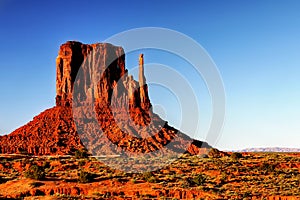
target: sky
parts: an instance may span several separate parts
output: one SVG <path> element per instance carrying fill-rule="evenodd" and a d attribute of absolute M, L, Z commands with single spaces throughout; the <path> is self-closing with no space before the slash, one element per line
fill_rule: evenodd
<path fill-rule="evenodd" d="M 206 50 L 216 64 L 224 84 L 226 96 L 226 116 L 222 132 L 218 141 L 213 145 L 222 150 L 233 150 L 254 147 L 299 147 L 300 129 L 300 2 L 296 0 L 267 0 L 223 1 L 219 0 L 203 1 L 157 1 L 76 1 L 33 1 L 1 0 L 0 5 L 0 89 L 1 93 L 0 104 L 0 134 L 6 134 L 25 124 L 42 111 L 55 105 L 55 61 L 60 45 L 69 40 L 76 40 L 85 43 L 91 43 L 100 42 L 120 32 L 135 28 L 148 27 L 161 27 L 171 29 L 182 33 L 194 39 Z M 211 118 L 211 100 L 204 81 L 199 77 L 186 73 L 186 68 L 189 64 L 176 56 L 163 52 L 144 50 L 146 64 L 154 62 L 168 65 L 189 78 L 200 104 L 200 129 L 195 138 L 204 140 Z M 173 94 L 155 85 L 149 86 L 151 100 L 155 107 L 171 125 L 177 127 L 180 115 L 176 98 Z M 134 74 L 139 52 L 130 52 L 126 58 L 127 67 Z"/>

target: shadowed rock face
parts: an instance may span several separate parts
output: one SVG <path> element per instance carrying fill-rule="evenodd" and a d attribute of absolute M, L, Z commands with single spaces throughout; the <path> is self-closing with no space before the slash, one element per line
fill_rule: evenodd
<path fill-rule="evenodd" d="M 120 79 L 125 73 L 125 57 L 123 49 L 121 47 L 117 47 L 110 44 L 94 44 L 90 45 L 77 42 L 68 42 L 61 46 L 56 61 L 56 106 L 70 106 L 72 102 L 72 96 L 74 84 L 78 71 L 83 64 L 89 63 L 92 68 L 84 68 L 87 70 L 82 73 L 87 75 L 84 78 L 84 82 L 80 83 L 82 87 L 82 94 L 88 94 L 88 89 L 94 89 L 93 94 L 97 99 L 103 98 L 102 99 L 108 102 L 109 94 L 113 87 L 114 82 Z M 99 70 L 103 70 L 107 65 L 107 69 L 100 82 L 99 88 L 98 85 L 92 85 L 94 81 L 93 78 L 100 78 L 98 77 L 92 77 L 93 73 L 96 74 Z"/>
<path fill-rule="evenodd" d="M 146 153 L 166 149 L 162 151 L 187 151 L 192 154 L 197 154 L 205 150 L 202 147 L 210 147 L 205 143 L 193 139 L 171 127 L 157 115 L 152 112 L 144 71 L 144 62 L 142 53 L 139 58 L 139 82 L 135 81 L 132 76 L 128 75 L 125 65 L 124 49 L 106 43 L 86 44 L 72 41 L 61 45 L 56 62 L 56 106 L 43 112 L 27 124 L 8 135 L 0 137 L 0 153 L 16 153 L 25 152 L 37 155 L 66 154 L 72 154 L 75 150 L 83 148 L 83 144 L 91 146 L 91 152 L 97 155 L 106 154 L 118 154 L 126 152 L 139 153 Z"/>

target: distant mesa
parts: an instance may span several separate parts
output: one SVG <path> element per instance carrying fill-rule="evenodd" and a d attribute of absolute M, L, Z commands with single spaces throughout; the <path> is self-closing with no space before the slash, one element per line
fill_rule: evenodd
<path fill-rule="evenodd" d="M 71 154 L 87 145 L 92 146 L 96 152 L 106 154 L 118 154 L 124 152 L 146 153 L 165 148 L 171 151 L 178 151 L 183 150 L 195 155 L 210 147 L 207 143 L 192 139 L 169 125 L 152 111 L 152 106 L 148 94 L 148 89 L 144 72 L 144 59 L 142 53 L 139 58 L 139 81 L 134 80 L 125 67 L 125 54 L 123 48 L 106 43 L 85 44 L 75 41 L 69 41 L 60 46 L 56 64 L 56 106 L 44 111 L 27 124 L 17 129 L 8 135 L 0 136 L 0 153 L 8 154 L 15 153 L 25 153 L 35 155 L 60 155 Z M 92 97 L 98 125 L 101 129 L 101 133 L 94 129 L 80 138 L 78 128 L 87 127 L 88 123 L 86 119 L 75 119 L 79 124 L 75 124 L 74 119 L 78 112 L 84 112 L 88 119 L 89 110 L 79 109 L 79 104 L 90 106 L 89 98 Z M 79 71 L 82 76 L 80 79 L 76 78 Z M 74 88 L 80 88 L 79 92 L 73 92 Z M 100 73 L 102 77 L 97 77 Z M 172 142 L 171 146 L 167 145 Z"/>
<path fill-rule="evenodd" d="M 238 152 L 290 152 L 292 153 L 296 152 L 300 152 L 300 149 L 298 148 L 292 148 L 276 147 L 266 147 L 264 148 L 248 148 L 240 150 L 235 151 Z"/>

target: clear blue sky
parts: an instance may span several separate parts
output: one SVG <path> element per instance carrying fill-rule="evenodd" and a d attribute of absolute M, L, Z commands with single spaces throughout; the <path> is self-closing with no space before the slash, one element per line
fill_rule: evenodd
<path fill-rule="evenodd" d="M 45 109 L 54 106 L 55 90 L 55 60 L 58 51 L 59 45 L 68 40 L 77 40 L 87 43 L 101 42 L 114 34 L 133 28 L 149 26 L 155 26 L 168 28 L 181 32 L 193 38 L 205 48 L 216 63 L 222 76 L 226 90 L 227 102 L 226 106 L 227 114 L 222 136 L 216 146 L 221 149 L 239 149 L 249 147 L 267 147 L 272 146 L 299 147 L 300 129 L 300 2 L 287 0 L 227 1 L 156 1 L 104 1 L 33 1 L 1 0 L 0 5 L 0 65 L 1 69 L 0 78 L 0 134 L 8 133 L 29 121 L 36 115 Z M 159 93 L 158 88 L 157 91 L 152 91 L 151 97 L 155 102 Z M 209 111 L 205 111 L 203 121 L 209 121 Z M 176 61 L 173 68 L 181 68 Z M 171 122 L 176 124 L 176 120 L 169 116 Z M 132 60 L 134 56 L 127 56 Z M 148 56 L 149 62 L 152 58 Z M 198 138 L 202 138 L 201 133 Z"/>

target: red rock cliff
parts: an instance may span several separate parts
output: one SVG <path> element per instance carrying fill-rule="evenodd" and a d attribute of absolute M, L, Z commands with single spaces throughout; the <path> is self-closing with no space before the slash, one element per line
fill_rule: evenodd
<path fill-rule="evenodd" d="M 125 71 L 125 57 L 123 49 L 121 47 L 117 47 L 110 44 L 94 44 L 90 45 L 72 41 L 73 42 L 68 42 L 62 45 L 60 48 L 58 56 L 56 60 L 56 71 L 57 75 L 56 80 L 56 106 L 67 106 L 71 105 L 73 88 L 77 73 L 84 61 L 89 62 L 90 61 L 86 59 L 89 54 L 89 58 L 93 58 L 92 66 L 95 67 L 91 70 L 103 69 L 107 63 L 111 63 L 106 74 L 107 78 L 102 80 L 101 86 L 108 90 L 112 88 L 113 82 L 117 80 L 124 75 Z M 99 94 L 100 90 L 95 90 L 94 96 L 102 96 L 108 100 L 108 94 Z M 89 86 L 88 82 L 83 84 L 86 86 Z M 85 72 L 91 74 L 91 72 Z M 85 81 L 91 81 L 90 79 Z M 87 88 L 83 88 L 84 90 Z"/>
<path fill-rule="evenodd" d="M 56 106 L 43 112 L 27 124 L 8 135 L 0 137 L 0 153 L 16 153 L 25 152 L 37 155 L 62 154 L 72 154 L 77 149 L 83 148 L 83 144 L 88 145 L 99 154 L 116 154 L 124 152 L 150 152 L 158 150 L 169 144 L 168 151 L 175 151 L 186 150 L 193 154 L 200 153 L 203 142 L 191 139 L 186 135 L 171 127 L 157 115 L 152 112 L 144 70 L 144 59 L 142 54 L 139 58 L 139 82 L 135 81 L 132 76 L 127 74 L 125 67 L 125 57 L 123 49 L 106 43 L 89 44 L 71 41 L 61 45 L 56 62 Z M 78 105 L 89 105 L 89 97 L 95 100 L 93 109 L 96 114 L 96 118 L 99 130 L 90 122 L 94 119 L 89 118 L 90 110 L 82 108 Z M 81 129 L 88 130 L 85 135 L 78 135 Z M 86 117 L 76 119 L 78 113 Z M 77 122 L 75 126 L 74 115 Z M 79 89 L 74 92 L 74 87 Z"/>

